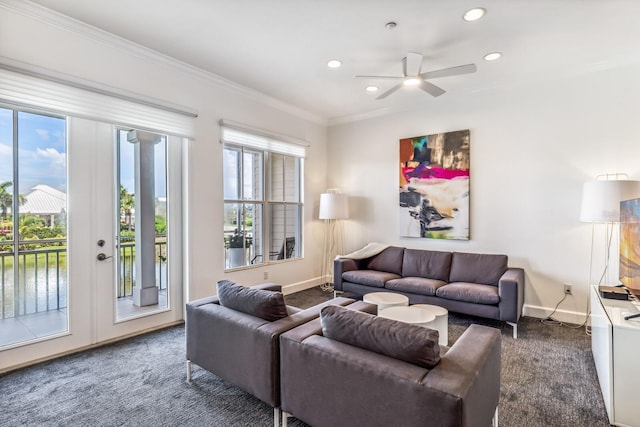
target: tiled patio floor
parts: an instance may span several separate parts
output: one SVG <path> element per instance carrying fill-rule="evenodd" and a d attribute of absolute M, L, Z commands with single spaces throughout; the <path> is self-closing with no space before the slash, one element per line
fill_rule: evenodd
<path fill-rule="evenodd" d="M 51 335 L 63 333 L 67 330 L 67 308 L 20 316 L 14 318 L 0 319 L 0 347 L 33 340 Z M 117 302 L 117 311 L 119 319 L 141 315 L 157 310 L 161 310 L 167 307 L 167 290 L 159 290 L 159 305 L 140 307 L 133 306 L 132 297 L 120 298 Z"/>

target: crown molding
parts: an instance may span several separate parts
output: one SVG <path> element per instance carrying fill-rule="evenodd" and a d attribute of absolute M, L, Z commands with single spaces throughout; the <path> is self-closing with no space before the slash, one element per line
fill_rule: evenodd
<path fill-rule="evenodd" d="M 130 55 L 134 55 L 175 69 L 211 83 L 217 86 L 234 92 L 267 106 L 320 125 L 327 126 L 329 120 L 318 115 L 225 78 L 149 48 L 57 12 L 26 0 L 0 0 L 0 7 L 5 9 L 39 21 L 43 23 L 110 46 Z"/>
<path fill-rule="evenodd" d="M 389 107 L 385 107 L 363 113 L 341 116 L 328 119 L 328 125 L 332 126 L 351 123 L 389 115 L 402 110 L 398 109 L 395 110 Z"/>

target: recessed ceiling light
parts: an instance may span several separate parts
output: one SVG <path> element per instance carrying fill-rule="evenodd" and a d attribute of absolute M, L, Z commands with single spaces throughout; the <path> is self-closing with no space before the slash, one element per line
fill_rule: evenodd
<path fill-rule="evenodd" d="M 502 54 L 499 52 L 493 52 L 485 55 L 484 58 L 487 61 L 492 61 L 496 60 L 500 58 Z"/>
<path fill-rule="evenodd" d="M 377 86 L 369 85 L 371 86 L 367 86 L 366 89 L 367 92 L 374 92 L 378 91 L 378 87 Z"/>
<path fill-rule="evenodd" d="M 420 78 L 414 77 L 408 77 L 403 81 L 403 85 L 406 86 L 416 86 L 420 85 L 422 81 Z"/>
<path fill-rule="evenodd" d="M 483 17 L 486 13 L 486 9 L 482 8 L 474 8 L 469 10 L 464 13 L 463 18 L 466 21 L 475 21 Z"/>
<path fill-rule="evenodd" d="M 339 68 L 342 64 L 343 63 L 339 60 L 334 59 L 329 61 L 328 60 L 327 66 L 330 68 Z"/>

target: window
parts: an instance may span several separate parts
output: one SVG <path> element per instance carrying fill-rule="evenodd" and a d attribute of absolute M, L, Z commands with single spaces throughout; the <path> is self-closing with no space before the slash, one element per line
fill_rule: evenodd
<path fill-rule="evenodd" d="M 68 330 L 67 308 L 67 165 L 66 122 L 64 118 L 32 112 L 0 107 L 0 320 L 0 347 L 47 336 L 59 334 Z M 16 326 L 29 323 L 30 328 Z M 39 334 L 30 332 L 35 328 Z"/>
<path fill-rule="evenodd" d="M 229 269 L 252 265 L 262 264 L 300 257 L 302 244 L 301 238 L 303 205 L 302 182 L 303 182 L 304 148 L 284 141 L 222 126 L 222 141 L 224 143 L 223 168 L 225 268 Z"/>

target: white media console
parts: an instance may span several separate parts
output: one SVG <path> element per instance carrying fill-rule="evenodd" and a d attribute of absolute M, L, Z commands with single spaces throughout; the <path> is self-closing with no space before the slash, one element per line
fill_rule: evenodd
<path fill-rule="evenodd" d="M 590 294 L 591 314 L 591 330 L 592 350 L 598 377 L 610 423 L 617 426 L 640 427 L 640 320 L 625 320 L 624 315 L 630 313 L 636 313 L 640 311 L 637 302 L 601 298 L 597 286 L 592 286 Z"/>

